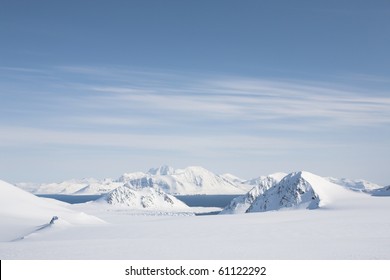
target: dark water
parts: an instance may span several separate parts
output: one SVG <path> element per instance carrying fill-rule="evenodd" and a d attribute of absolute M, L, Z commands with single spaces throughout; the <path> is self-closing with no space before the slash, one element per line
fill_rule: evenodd
<path fill-rule="evenodd" d="M 54 199 L 68 203 L 73 204 L 84 203 L 89 201 L 93 201 L 98 199 L 103 195 L 74 195 L 56 194 L 37 194 L 38 197 L 50 198 Z"/>
<path fill-rule="evenodd" d="M 222 208 L 228 205 L 233 198 L 237 197 L 237 195 L 178 195 L 174 196 L 191 207 L 220 207 Z M 99 199 L 103 195 L 77 195 L 55 194 L 38 194 L 37 196 L 46 198 L 50 198 L 72 204 L 84 203 L 89 201 L 93 201 Z M 197 214 L 198 215 L 211 215 L 219 213 L 217 212 L 211 212 L 207 213 Z"/>

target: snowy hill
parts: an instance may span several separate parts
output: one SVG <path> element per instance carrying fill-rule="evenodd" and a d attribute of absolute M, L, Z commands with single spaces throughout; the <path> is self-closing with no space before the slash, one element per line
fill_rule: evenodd
<path fill-rule="evenodd" d="M 261 195 L 267 190 L 279 183 L 287 174 L 283 173 L 276 173 L 269 175 L 250 180 L 252 185 L 253 183 L 255 186 L 249 192 L 242 196 L 240 196 L 232 200 L 229 205 L 224 208 L 219 214 L 232 214 L 245 213 L 255 200 L 255 199 Z"/>
<path fill-rule="evenodd" d="M 119 179 L 120 181 L 128 183 L 135 187 L 152 187 L 157 188 L 157 187 L 170 194 L 190 195 L 199 194 L 242 194 L 246 192 L 246 190 L 233 182 L 211 172 L 202 167 L 193 166 L 182 169 L 177 169 L 175 170 L 171 167 L 163 166 L 158 168 L 149 170 L 149 173 L 130 173 L 122 175 Z"/>
<path fill-rule="evenodd" d="M 90 224 L 103 223 L 103 221 L 95 217 L 79 212 L 73 211 L 67 208 L 67 204 L 55 200 L 40 198 L 17 187 L 3 181 L 0 181 L 0 225 L 9 227 L 8 233 L 2 232 L 0 235 L 0 240 L 2 240 L 13 237 L 20 231 L 24 232 L 28 232 L 30 227 L 39 225 L 49 223 L 54 216 L 59 217 L 63 223 L 75 225 L 76 224 Z"/>
<path fill-rule="evenodd" d="M 369 193 L 377 189 L 379 189 L 383 187 L 381 186 L 376 184 L 365 180 L 360 179 L 354 180 L 344 178 L 340 179 L 331 177 L 325 177 L 325 179 L 335 184 L 340 185 L 352 190 L 356 191 L 365 192 Z"/>
<path fill-rule="evenodd" d="M 110 192 L 97 201 L 95 203 L 105 203 L 116 206 L 139 210 L 145 210 L 172 211 L 190 211 L 190 207 L 189 207 L 181 201 L 157 188 L 150 187 L 146 187 L 136 188 L 131 185 L 127 183 L 127 184 L 121 186 Z"/>

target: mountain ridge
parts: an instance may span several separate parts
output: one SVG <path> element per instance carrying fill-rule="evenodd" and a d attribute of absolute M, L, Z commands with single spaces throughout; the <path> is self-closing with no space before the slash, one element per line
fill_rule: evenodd
<path fill-rule="evenodd" d="M 259 184 L 264 184 L 263 179 L 271 175 L 265 176 L 261 176 L 250 179 L 242 179 L 232 174 L 226 174 L 218 175 L 200 166 L 190 166 L 179 170 L 167 165 L 163 165 L 156 168 L 151 168 L 146 172 L 134 172 L 124 173 L 116 179 L 106 179 L 100 180 L 92 178 L 76 179 L 67 180 L 59 183 L 38 184 L 28 183 L 24 183 L 14 184 L 21 188 L 35 194 L 70 194 L 74 195 L 95 194 L 105 194 L 126 183 L 130 183 L 135 187 L 158 187 L 170 194 L 175 195 L 216 194 L 232 194 L 243 195 Z M 328 181 L 356 191 L 371 194 L 382 187 L 382 186 L 363 180 L 339 179 L 331 177 L 323 177 Z M 278 176 L 279 180 L 288 173 L 279 172 L 271 174 L 273 177 Z"/>

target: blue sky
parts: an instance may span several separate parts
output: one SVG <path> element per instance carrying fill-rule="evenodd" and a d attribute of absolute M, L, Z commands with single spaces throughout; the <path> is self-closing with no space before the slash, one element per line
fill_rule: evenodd
<path fill-rule="evenodd" d="M 193 165 L 201 165 L 217 173 L 229 172 L 245 178 L 249 178 L 278 171 L 306 170 L 325 176 L 364 178 L 380 184 L 390 184 L 390 141 L 390 1 L 382 1 L 144 1 L 7 1 L 0 2 L 0 178 L 12 182 L 27 181 L 44 182 L 83 177 L 117 177 L 124 172 L 145 170 L 166 163 L 178 168 Z"/>

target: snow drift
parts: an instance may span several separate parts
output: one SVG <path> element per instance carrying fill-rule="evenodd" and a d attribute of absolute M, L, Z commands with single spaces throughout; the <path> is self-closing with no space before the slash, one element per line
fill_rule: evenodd
<path fill-rule="evenodd" d="M 50 199 L 40 198 L 32 194 L 22 190 L 15 186 L 0 180 L 0 224 L 6 228 L 8 228 L 8 232 L 1 232 L 0 237 L 1 241 L 17 234 L 18 230 L 25 231 L 32 226 L 40 225 L 49 223 L 54 216 L 60 217 L 66 223 L 73 225 L 82 225 L 99 224 L 104 222 L 98 218 L 84 213 L 71 210 L 67 208 L 68 204 Z"/>

